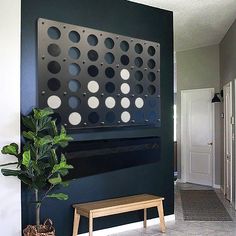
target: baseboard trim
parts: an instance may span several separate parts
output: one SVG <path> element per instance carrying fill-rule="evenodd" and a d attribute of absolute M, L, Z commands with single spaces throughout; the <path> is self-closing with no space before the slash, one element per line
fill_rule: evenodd
<path fill-rule="evenodd" d="M 105 236 L 107 235 L 121 233 L 126 231 L 133 230 L 141 228 L 143 228 L 143 221 L 139 221 L 141 222 L 137 222 L 123 225 L 109 228 L 95 231 L 93 233 L 94 236 Z M 154 219 L 147 220 L 147 226 L 149 226 L 156 225 L 160 223 L 159 218 L 152 218 Z M 175 215 L 174 214 L 172 215 L 165 216 L 165 222 L 172 221 L 176 220 L 175 219 Z M 84 234 L 80 234 L 77 236 L 88 236 L 88 233 L 82 233 Z"/>
<path fill-rule="evenodd" d="M 216 184 L 215 185 L 214 183 L 213 188 L 217 189 L 221 189 L 221 186 Z"/>

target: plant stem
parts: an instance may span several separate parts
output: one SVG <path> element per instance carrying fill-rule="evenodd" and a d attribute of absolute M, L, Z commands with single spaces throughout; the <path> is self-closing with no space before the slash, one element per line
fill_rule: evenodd
<path fill-rule="evenodd" d="M 41 202 L 39 202 L 39 194 L 38 189 L 35 189 L 35 199 L 36 203 L 35 207 L 36 219 L 36 227 L 38 231 L 40 224 L 40 214 Z"/>

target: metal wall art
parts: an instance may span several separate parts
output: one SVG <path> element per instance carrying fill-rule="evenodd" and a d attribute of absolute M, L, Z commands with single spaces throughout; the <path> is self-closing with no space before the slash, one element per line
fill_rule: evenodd
<path fill-rule="evenodd" d="M 148 125 L 160 126 L 160 46 L 158 43 L 124 36 L 88 28 L 39 18 L 38 23 L 38 54 L 39 106 L 44 107 L 48 106 L 55 110 L 58 119 L 70 129 L 129 126 Z"/>

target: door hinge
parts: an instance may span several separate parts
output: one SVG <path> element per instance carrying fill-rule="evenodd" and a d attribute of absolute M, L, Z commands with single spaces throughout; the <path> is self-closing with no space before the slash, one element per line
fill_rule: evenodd
<path fill-rule="evenodd" d="M 235 121 L 234 116 L 231 116 L 230 118 L 230 122 L 233 126 L 235 123 Z"/>

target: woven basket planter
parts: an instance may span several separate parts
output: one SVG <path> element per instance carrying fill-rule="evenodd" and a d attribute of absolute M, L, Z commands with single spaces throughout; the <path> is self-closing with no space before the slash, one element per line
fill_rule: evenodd
<path fill-rule="evenodd" d="M 24 236 L 56 236 L 55 233 L 55 229 L 52 225 L 52 221 L 49 219 L 47 219 L 44 223 L 44 224 L 39 226 L 38 232 L 36 226 L 34 225 L 28 225 L 23 231 Z"/>

